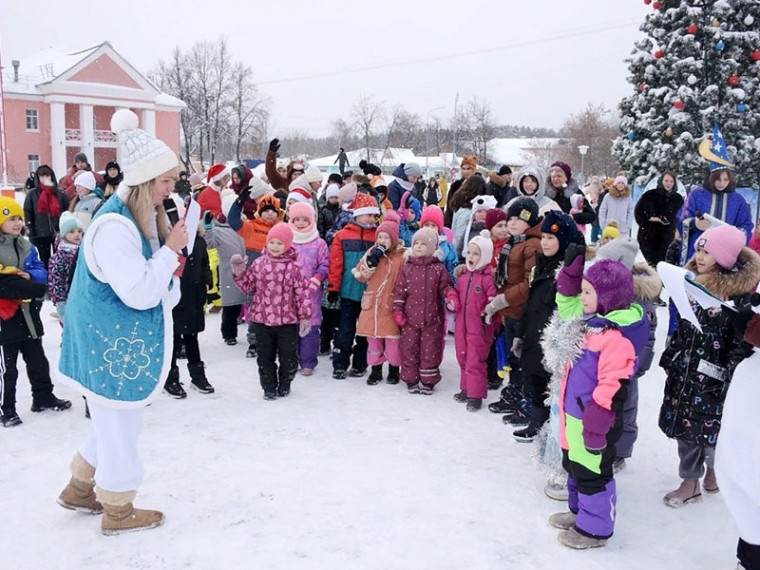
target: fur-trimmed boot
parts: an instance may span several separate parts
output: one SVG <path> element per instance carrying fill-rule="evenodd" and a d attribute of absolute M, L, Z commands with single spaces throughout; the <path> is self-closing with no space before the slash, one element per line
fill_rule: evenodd
<path fill-rule="evenodd" d="M 700 485 L 699 479 L 684 479 L 678 489 L 666 494 L 663 498 L 664 503 L 668 506 L 675 508 L 679 508 L 691 503 L 698 502 L 702 500 Z"/>
<path fill-rule="evenodd" d="M 98 488 L 97 495 L 103 506 L 104 512 L 101 525 L 101 532 L 105 535 L 112 535 L 154 528 L 162 524 L 165 520 L 162 512 L 153 510 L 137 509 L 132 505 L 137 491 L 115 492 L 108 491 Z"/>
<path fill-rule="evenodd" d="M 205 366 L 203 362 L 192 364 L 188 364 L 188 370 L 191 377 L 191 384 L 193 388 L 204 394 L 214 393 L 215 389 L 208 381 L 205 374 Z"/>
<path fill-rule="evenodd" d="M 95 468 L 91 465 L 77 452 L 73 458 L 70 465 L 70 470 L 72 475 L 70 480 L 57 499 L 58 504 L 65 508 L 79 512 L 91 514 L 99 514 L 103 512 L 103 507 L 96 497 L 94 490 L 94 480 Z"/>

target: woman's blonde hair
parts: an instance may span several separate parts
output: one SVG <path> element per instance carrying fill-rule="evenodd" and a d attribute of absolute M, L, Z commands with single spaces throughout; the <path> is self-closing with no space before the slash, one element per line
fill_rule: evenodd
<path fill-rule="evenodd" d="M 125 203 L 132 214 L 136 222 L 139 229 L 145 238 L 149 239 L 157 237 L 153 235 L 151 224 L 152 215 L 154 210 L 157 214 L 158 237 L 162 242 L 166 238 L 169 232 L 166 213 L 163 205 L 155 206 L 153 195 L 154 180 L 153 180 L 134 186 L 130 186 L 128 194 Z"/>

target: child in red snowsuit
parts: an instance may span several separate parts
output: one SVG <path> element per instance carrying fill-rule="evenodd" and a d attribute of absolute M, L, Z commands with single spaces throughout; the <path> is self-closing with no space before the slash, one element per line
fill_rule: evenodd
<path fill-rule="evenodd" d="M 494 323 L 486 324 L 483 319 L 484 310 L 490 299 L 496 296 L 497 292 L 491 268 L 493 244 L 488 230 L 483 230 L 481 234 L 471 239 L 467 247 L 465 260 L 466 270 L 458 276 L 457 286 L 459 306 L 455 328 L 455 343 L 457 360 L 461 369 L 460 392 L 455 395 L 456 401 L 467 402 L 467 411 L 478 411 L 481 407 L 483 398 L 487 397 L 488 384 L 487 375 L 487 362 L 495 327 Z"/>
<path fill-rule="evenodd" d="M 444 314 L 443 304 L 445 299 L 449 309 L 453 311 L 458 308 L 458 301 L 448 273 L 441 261 L 442 253 L 437 249 L 438 237 L 435 231 L 428 228 L 422 228 L 413 237 L 410 257 L 401 269 L 395 285 L 393 306 L 394 318 L 402 330 L 401 345 L 402 366 L 401 379 L 407 384 L 409 393 L 430 395 L 441 378 L 439 367 L 443 356 Z"/>

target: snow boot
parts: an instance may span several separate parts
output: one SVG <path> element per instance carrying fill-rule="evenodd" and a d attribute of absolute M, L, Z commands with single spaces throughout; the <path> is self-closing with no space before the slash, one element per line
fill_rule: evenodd
<path fill-rule="evenodd" d="M 466 406 L 467 411 L 471 412 L 475 412 L 480 410 L 482 406 L 482 398 L 468 398 Z"/>
<path fill-rule="evenodd" d="M 716 494 L 720 491 L 719 487 L 717 483 L 716 476 L 714 469 L 708 467 L 704 478 L 703 487 L 704 492 L 708 494 Z"/>
<path fill-rule="evenodd" d="M 663 498 L 664 503 L 668 506 L 675 508 L 679 508 L 684 506 L 689 503 L 699 502 L 702 498 L 700 487 L 700 483 L 698 479 L 684 479 L 678 489 L 666 494 Z"/>
<path fill-rule="evenodd" d="M 359 378 L 363 377 L 366 371 L 366 367 L 362 369 L 354 367 L 352 367 L 348 373 L 349 377 L 355 378 Z"/>
<path fill-rule="evenodd" d="M 432 395 L 434 391 L 434 385 L 422 384 L 420 384 L 418 389 L 418 393 L 424 395 Z"/>
<path fill-rule="evenodd" d="M 179 370 L 177 366 L 170 369 L 166 382 L 164 385 L 164 391 L 170 396 L 176 399 L 181 399 L 186 398 L 187 395 L 179 379 Z"/>
<path fill-rule="evenodd" d="M 101 525 L 101 532 L 105 535 L 113 535 L 154 528 L 164 523 L 164 515 L 159 511 L 133 508 L 133 502 L 137 491 L 117 492 L 106 491 L 98 487 L 97 492 L 98 498 L 102 504 L 104 512 Z"/>
<path fill-rule="evenodd" d="M 551 526 L 562 530 L 566 530 L 574 528 L 577 518 L 577 514 L 570 511 L 554 514 L 549 517 L 548 521 Z"/>
<path fill-rule="evenodd" d="M 545 495 L 551 499 L 564 502 L 568 501 L 568 494 L 567 484 L 563 485 L 558 483 L 547 483 L 544 489 Z"/>
<path fill-rule="evenodd" d="M 409 394 L 419 394 L 420 392 L 420 387 L 419 383 L 412 383 L 408 384 L 407 389 Z"/>
<path fill-rule="evenodd" d="M 462 390 L 454 395 L 454 400 L 458 402 L 463 403 L 467 402 L 467 394 L 465 390 Z"/>
<path fill-rule="evenodd" d="M 70 481 L 60 494 L 57 500 L 58 504 L 67 509 L 90 514 L 101 514 L 103 511 L 103 507 L 97 499 L 94 490 L 94 480 L 95 468 L 91 465 L 78 453 L 76 453 L 70 465 L 71 477 Z"/>
<path fill-rule="evenodd" d="M 45 410 L 62 411 L 71 408 L 72 405 L 70 401 L 57 398 L 51 393 L 48 398 L 40 402 L 33 401 L 31 408 L 31 412 L 40 412 Z"/>
<path fill-rule="evenodd" d="M 371 368 L 371 372 L 367 380 L 367 385 L 375 385 L 381 382 L 383 378 L 382 364 L 378 365 L 373 365 Z"/>
<path fill-rule="evenodd" d="M 208 381 L 205 375 L 205 366 L 203 362 L 192 364 L 188 364 L 188 368 L 191 378 L 191 384 L 193 388 L 202 393 L 207 394 L 214 393 L 215 389 Z"/>
<path fill-rule="evenodd" d="M 15 411 L 4 413 L 0 413 L 0 423 L 2 423 L 3 427 L 14 427 L 19 425 L 23 423 L 19 416 Z"/>
<path fill-rule="evenodd" d="M 528 426 L 520 430 L 513 431 L 513 436 L 517 441 L 525 443 L 530 443 L 537 437 L 539 432 L 539 428 L 535 427 L 532 421 Z"/>
<path fill-rule="evenodd" d="M 514 403 L 508 401 L 503 399 L 498 400 L 498 401 L 490 403 L 488 406 L 489 411 L 496 414 L 506 414 L 515 412 L 515 407 Z"/>
<path fill-rule="evenodd" d="M 386 383 L 389 384 L 398 384 L 400 380 L 400 367 L 398 366 L 389 365 L 388 378 L 387 376 Z"/>
<path fill-rule="evenodd" d="M 342 380 L 347 378 L 348 374 L 347 370 L 341 369 L 334 369 L 332 377 L 333 379 Z"/>
<path fill-rule="evenodd" d="M 568 530 L 564 530 L 559 534 L 558 539 L 565 546 L 578 550 L 582 550 L 592 548 L 602 547 L 606 545 L 608 539 L 601 538 L 597 538 L 584 535 L 574 528 Z"/>
<path fill-rule="evenodd" d="M 246 358 L 256 358 L 257 356 L 257 351 L 256 346 L 251 344 L 248 348 L 245 355 Z"/>

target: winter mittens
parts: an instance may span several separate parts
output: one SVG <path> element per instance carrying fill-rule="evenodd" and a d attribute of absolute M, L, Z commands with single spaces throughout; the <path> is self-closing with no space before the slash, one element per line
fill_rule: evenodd
<path fill-rule="evenodd" d="M 592 400 L 583 411 L 582 416 L 584 447 L 591 453 L 598 454 L 604 451 L 607 445 L 606 436 L 614 423 L 617 415 L 612 411 L 604 408 Z"/>
<path fill-rule="evenodd" d="M 557 278 L 557 292 L 567 297 L 571 297 L 580 294 L 581 290 L 581 285 L 584 267 L 586 249 L 583 245 L 571 243 L 566 250 L 564 265 Z"/>
<path fill-rule="evenodd" d="M 238 277 L 242 276 L 246 269 L 246 262 L 244 258 L 239 254 L 234 254 L 230 259 L 231 267 L 233 276 Z"/>

